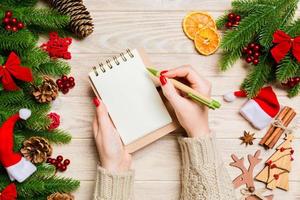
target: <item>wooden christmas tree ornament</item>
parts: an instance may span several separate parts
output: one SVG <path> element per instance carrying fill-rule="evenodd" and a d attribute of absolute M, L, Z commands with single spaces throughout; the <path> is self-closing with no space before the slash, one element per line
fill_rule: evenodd
<path fill-rule="evenodd" d="M 294 152 L 293 147 L 292 149 L 291 143 L 294 137 L 293 134 L 287 134 L 285 138 L 285 140 L 281 145 L 277 147 L 276 151 L 266 162 L 266 164 L 262 171 L 257 175 L 255 179 L 262 182 L 266 183 L 267 188 L 272 190 L 276 188 L 276 187 L 287 191 L 289 188 L 289 178 L 288 174 L 290 173 L 291 169 L 291 163 L 294 159 L 292 156 Z"/>
<path fill-rule="evenodd" d="M 271 200 L 273 199 L 273 195 L 263 196 L 263 193 L 267 190 L 263 189 L 256 189 L 254 185 L 253 171 L 255 166 L 263 160 L 259 158 L 260 153 L 259 149 L 254 155 L 254 156 L 249 154 L 248 156 L 248 160 L 250 164 L 247 170 L 244 164 L 244 159 L 243 157 L 239 159 L 236 155 L 232 154 L 232 158 L 234 162 L 230 163 L 230 167 L 231 166 L 238 168 L 242 171 L 242 174 L 235 178 L 232 182 L 235 189 L 238 188 L 243 185 L 246 184 L 246 188 L 241 189 L 241 193 L 243 196 L 242 200 L 243 199 L 248 200 L 259 200 L 263 199 L 267 200 Z"/>

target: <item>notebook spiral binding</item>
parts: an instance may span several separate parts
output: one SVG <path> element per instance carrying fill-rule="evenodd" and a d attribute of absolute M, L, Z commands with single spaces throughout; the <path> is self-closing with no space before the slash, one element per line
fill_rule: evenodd
<path fill-rule="evenodd" d="M 107 70 L 107 67 L 106 69 L 105 65 L 110 69 L 114 68 L 113 67 L 112 63 L 110 62 L 114 62 L 116 65 L 120 65 L 121 62 L 125 62 L 129 59 L 128 56 L 131 58 L 135 57 L 134 56 L 130 50 L 131 49 L 126 49 L 126 53 L 120 53 L 120 57 L 118 58 L 115 56 L 112 57 L 112 61 L 111 59 L 106 60 L 105 62 L 106 64 L 101 63 L 97 64 L 99 65 L 99 67 L 93 66 L 93 70 L 96 76 L 100 75 L 99 74 L 99 70 L 98 72 L 99 68 L 104 74 Z M 121 57 L 122 61 L 120 59 Z"/>

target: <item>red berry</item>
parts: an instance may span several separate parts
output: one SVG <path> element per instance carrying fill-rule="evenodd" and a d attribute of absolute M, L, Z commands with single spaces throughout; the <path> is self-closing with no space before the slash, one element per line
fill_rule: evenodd
<path fill-rule="evenodd" d="M 247 53 L 248 49 L 249 48 L 245 47 L 243 49 L 243 53 Z"/>
<path fill-rule="evenodd" d="M 237 22 L 236 20 L 234 23 L 234 26 L 238 26 L 239 24 L 238 20 Z"/>
<path fill-rule="evenodd" d="M 64 85 L 62 84 L 64 83 L 60 83 L 59 85 L 58 83 L 58 88 L 61 89 L 62 89 Z"/>
<path fill-rule="evenodd" d="M 62 165 L 59 167 L 59 169 L 61 172 L 66 171 L 67 167 L 68 166 Z"/>
<path fill-rule="evenodd" d="M 254 47 L 254 49 L 255 51 L 259 51 L 260 49 L 260 45 L 256 44 Z"/>
<path fill-rule="evenodd" d="M 11 18 L 13 14 L 12 11 L 9 10 L 5 12 L 5 17 L 7 18 Z"/>
<path fill-rule="evenodd" d="M 51 159 L 50 164 L 55 165 L 56 165 L 57 162 L 56 159 Z"/>
<path fill-rule="evenodd" d="M 233 13 L 229 13 L 228 16 L 228 20 L 233 21 L 235 17 L 235 14 Z"/>
<path fill-rule="evenodd" d="M 69 91 L 69 89 L 67 88 L 63 88 L 62 91 L 63 94 L 67 94 Z"/>
<path fill-rule="evenodd" d="M 18 30 L 19 29 L 23 29 L 24 28 L 24 24 L 22 22 L 18 22 L 17 25 Z"/>
<path fill-rule="evenodd" d="M 13 24 L 17 24 L 17 22 L 18 22 L 16 18 L 13 18 L 9 21 Z"/>
<path fill-rule="evenodd" d="M 290 160 L 293 161 L 294 161 L 294 158 L 291 156 Z"/>
<path fill-rule="evenodd" d="M 47 163 L 51 163 L 52 159 L 53 158 L 47 158 L 47 162 L 46 160 Z"/>
<path fill-rule="evenodd" d="M 11 25 L 7 25 L 6 24 L 5 29 L 9 31 L 12 30 L 12 26 Z"/>
<path fill-rule="evenodd" d="M 231 28 L 233 26 L 232 22 L 227 22 L 226 25 L 227 28 Z"/>
<path fill-rule="evenodd" d="M 235 19 L 238 23 L 241 19 L 241 16 L 240 15 L 236 15 L 235 18 Z"/>
<path fill-rule="evenodd" d="M 277 165 L 275 164 L 273 164 L 269 167 L 272 169 L 277 167 Z"/>
<path fill-rule="evenodd" d="M 62 82 L 63 81 L 64 82 L 68 81 L 68 77 L 64 75 L 61 77 Z"/>
<path fill-rule="evenodd" d="M 61 79 L 57 79 L 56 82 L 57 86 L 58 85 L 62 84 L 62 80 Z"/>
<path fill-rule="evenodd" d="M 74 82 L 75 81 L 74 77 L 71 76 L 68 78 L 69 82 Z"/>
<path fill-rule="evenodd" d="M 280 148 L 280 152 L 282 152 L 286 150 L 284 149 L 286 148 L 282 147 Z"/>
<path fill-rule="evenodd" d="M 272 162 L 272 160 L 269 160 L 266 164 L 266 165 L 271 166 Z"/>
<path fill-rule="evenodd" d="M 65 88 L 70 88 L 70 83 L 67 83 L 63 86 L 65 86 Z"/>
<path fill-rule="evenodd" d="M 12 29 L 13 32 L 17 32 L 18 30 L 19 29 L 15 26 L 13 26 Z"/>
<path fill-rule="evenodd" d="M 253 54 L 253 52 L 250 48 L 247 52 L 247 53 L 249 56 Z"/>
<path fill-rule="evenodd" d="M 250 43 L 249 47 L 253 49 L 254 48 L 256 44 L 254 43 Z"/>
<path fill-rule="evenodd" d="M 4 19 L 3 17 L 3 22 L 4 24 L 8 24 L 10 22 L 10 18 L 5 17 Z"/>
<path fill-rule="evenodd" d="M 254 58 L 258 58 L 260 55 L 260 53 L 258 52 L 256 52 L 253 54 Z"/>
<path fill-rule="evenodd" d="M 63 163 L 66 167 L 67 166 L 70 164 L 70 160 L 69 159 L 66 159 L 66 161 L 65 159 Z"/>
<path fill-rule="evenodd" d="M 256 65 L 260 62 L 259 61 L 258 59 L 254 59 L 253 62 L 254 65 Z"/>
<path fill-rule="evenodd" d="M 73 88 L 75 86 L 75 82 L 71 82 L 70 84 L 70 88 Z"/>
<path fill-rule="evenodd" d="M 246 60 L 247 63 L 251 63 L 253 59 L 251 57 L 247 57 Z"/>
<path fill-rule="evenodd" d="M 63 166 L 63 164 L 59 162 L 59 163 L 56 164 L 56 168 L 59 169 Z"/>
<path fill-rule="evenodd" d="M 293 149 L 290 151 L 291 155 L 294 154 L 294 150 Z"/>
<path fill-rule="evenodd" d="M 59 163 L 60 162 L 63 160 L 63 156 L 59 155 L 59 157 L 58 155 L 56 159 Z"/>

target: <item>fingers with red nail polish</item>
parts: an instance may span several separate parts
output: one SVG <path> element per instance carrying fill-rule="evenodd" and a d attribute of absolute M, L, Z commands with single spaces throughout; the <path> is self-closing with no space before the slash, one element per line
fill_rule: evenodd
<path fill-rule="evenodd" d="M 168 72 L 168 70 L 164 70 L 160 72 L 160 75 L 163 75 Z"/>
<path fill-rule="evenodd" d="M 98 98 L 96 96 L 93 100 L 94 105 L 97 107 L 100 105 L 100 102 Z"/>
<path fill-rule="evenodd" d="M 167 82 L 167 80 L 165 76 L 161 75 L 160 77 L 160 81 L 163 87 Z"/>

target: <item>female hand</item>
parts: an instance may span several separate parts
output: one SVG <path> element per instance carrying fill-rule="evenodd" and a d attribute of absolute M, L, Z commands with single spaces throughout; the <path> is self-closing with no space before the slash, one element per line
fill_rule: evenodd
<path fill-rule="evenodd" d="M 161 72 L 160 80 L 162 88 L 164 95 L 168 100 L 174 109 L 179 122 L 186 131 L 189 137 L 198 137 L 209 133 L 208 118 L 208 107 L 195 102 L 189 99 L 184 97 L 174 86 L 171 81 L 168 80 L 168 78 L 175 78 L 184 79 L 184 81 L 188 82 L 189 86 L 207 97 L 211 97 L 211 86 L 210 82 L 202 78 L 189 66 L 183 66 L 181 67 Z"/>
<path fill-rule="evenodd" d="M 130 154 L 126 152 L 120 138 L 118 133 L 111 120 L 108 114 L 106 107 L 101 100 L 95 97 L 93 101 L 96 107 L 96 115 L 93 122 L 93 130 L 96 144 L 100 158 L 101 166 L 111 172 L 115 173 L 119 173 L 124 172 L 129 170 L 131 166 L 131 161 L 132 159 Z"/>

